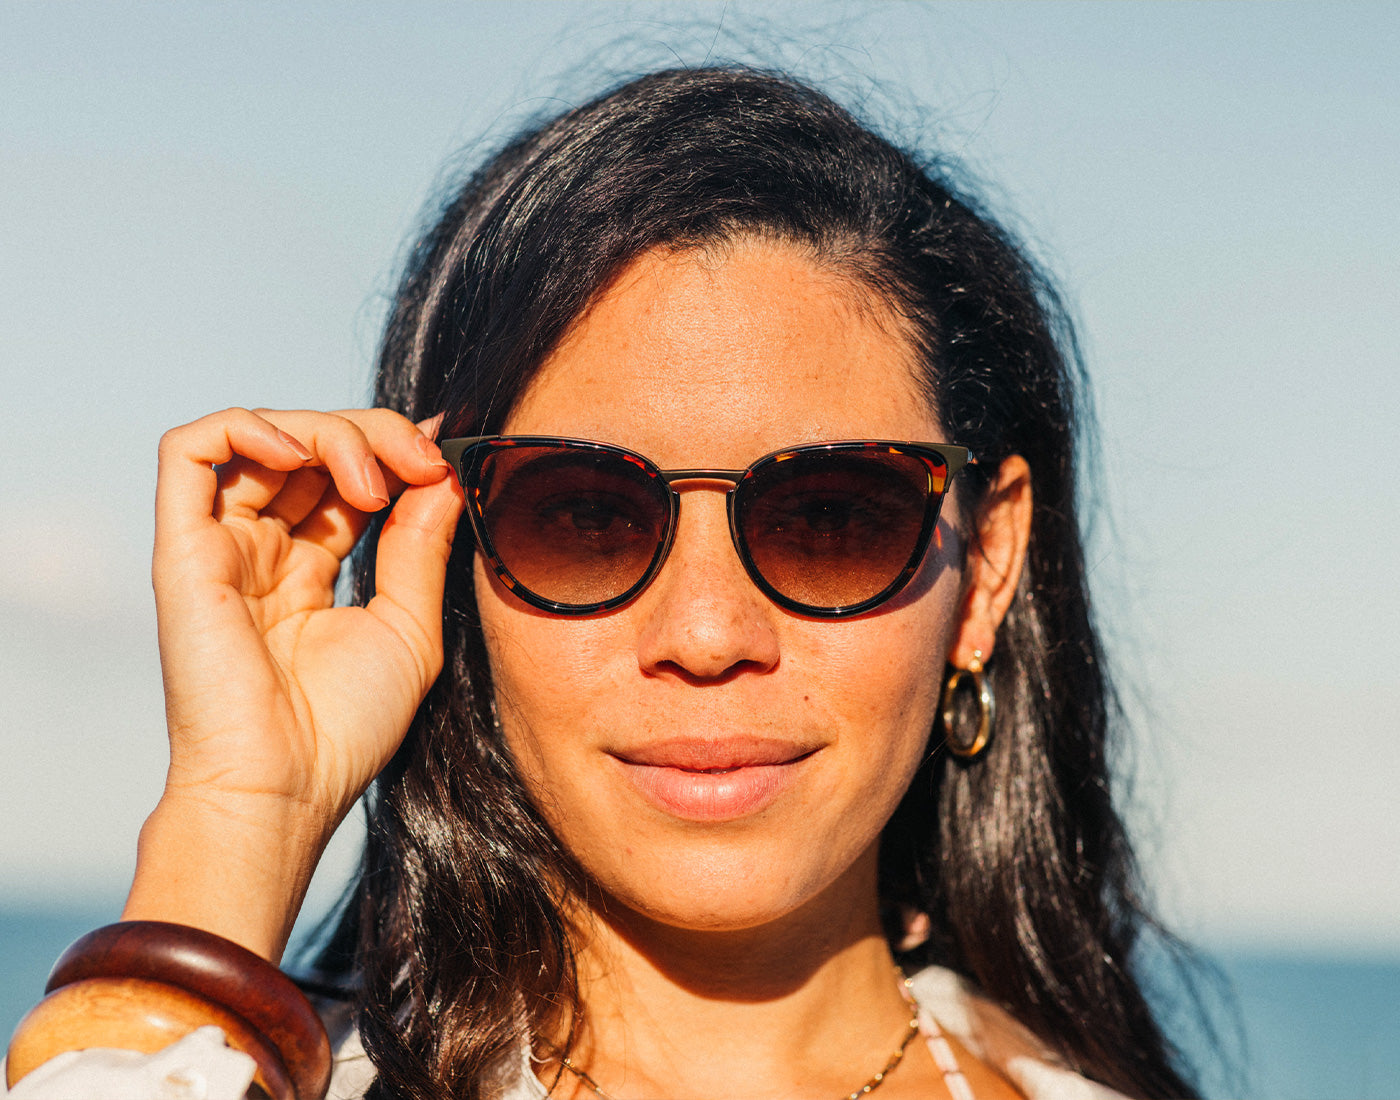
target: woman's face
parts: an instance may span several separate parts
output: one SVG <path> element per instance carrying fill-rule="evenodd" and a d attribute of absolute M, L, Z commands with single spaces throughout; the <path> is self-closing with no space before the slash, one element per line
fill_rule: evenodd
<path fill-rule="evenodd" d="M 793 912 L 818 897 L 859 890 L 873 899 L 877 840 L 927 748 L 946 657 L 963 602 L 956 496 L 946 500 L 937 535 L 919 575 L 894 600 L 860 617 L 825 622 L 784 612 L 754 587 L 735 552 L 727 522 L 723 483 L 681 485 L 682 506 L 673 549 L 662 571 L 638 599 L 610 613 L 581 618 L 552 617 L 514 598 L 477 555 L 476 588 L 504 732 L 537 806 L 585 871 L 612 897 L 652 920 L 692 930 L 749 929 Z M 719 250 L 648 254 L 634 262 L 579 320 L 533 381 L 505 426 L 506 433 L 563 435 L 619 444 L 648 456 L 662 468 L 741 468 L 769 452 L 799 443 L 848 438 L 943 441 L 941 429 L 917 388 L 912 351 L 886 306 L 788 246 L 743 239 Z"/>

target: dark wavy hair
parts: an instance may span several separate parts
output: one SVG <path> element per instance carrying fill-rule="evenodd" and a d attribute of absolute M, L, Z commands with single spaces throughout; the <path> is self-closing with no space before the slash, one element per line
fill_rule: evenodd
<path fill-rule="evenodd" d="M 1113 703 L 1090 611 L 1075 500 L 1078 351 L 1059 297 L 1015 241 L 937 164 L 902 153 L 821 93 L 784 77 L 746 68 L 720 67 L 649 74 L 530 130 L 503 148 L 458 189 L 412 251 L 382 342 L 375 400 L 416 420 L 445 411 L 444 437 L 497 432 L 537 368 L 598 291 L 644 249 L 706 247 L 753 234 L 790 243 L 884 297 L 906 319 L 922 363 L 927 396 L 950 438 L 973 448 L 986 472 L 1011 453 L 1024 456 L 1031 471 L 1035 507 L 1027 563 L 988 670 L 998 703 L 990 750 L 970 764 L 933 749 L 883 835 L 879 886 L 886 911 L 927 913 L 932 933 L 899 960 L 907 967 L 936 961 L 965 975 L 1083 1073 L 1130 1094 L 1175 1097 L 1192 1093 L 1134 975 L 1134 944 L 1151 923 L 1138 897 L 1131 849 L 1110 797 L 1106 749 Z M 368 838 L 361 875 L 322 964 L 356 976 L 357 1026 L 378 1073 L 371 1097 L 483 1096 L 485 1073 L 533 1029 L 568 1016 L 578 992 L 558 891 L 588 888 L 531 802 L 492 718 L 493 690 L 472 584 L 473 540 L 463 529 L 449 571 L 443 610 L 445 665 L 395 758 L 366 795 Z M 372 592 L 376 528 L 365 537 L 358 560 L 358 597 Z M 974 474 L 961 489 L 976 495 L 988 482 Z"/>

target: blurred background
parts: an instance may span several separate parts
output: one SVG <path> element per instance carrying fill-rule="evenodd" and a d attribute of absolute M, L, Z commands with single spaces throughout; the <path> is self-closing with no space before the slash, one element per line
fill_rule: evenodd
<path fill-rule="evenodd" d="M 815 81 L 903 143 L 958 160 L 1061 282 L 1080 322 L 1101 432 L 1084 484 L 1092 500 L 1093 584 L 1131 726 L 1118 760 L 1151 894 L 1166 923 L 1216 963 L 1235 994 L 1221 1034 L 1244 1079 L 1205 1066 L 1205 1087 L 1219 1096 L 1400 1096 L 1400 665 L 1395 410 L 1400 403 L 1400 76 L 1400 7 L 1389 5 L 446 3 L 37 4 L 6 0 L 0 11 L 0 723 L 0 1033 L 9 1034 L 67 940 L 116 917 L 133 864 L 136 832 L 160 793 L 166 751 L 148 566 L 157 439 L 165 429 L 226 405 L 338 407 L 365 403 L 377 335 L 404 248 L 434 193 L 535 114 L 555 112 L 641 69 L 736 59 L 785 69 Z M 352 822 L 328 855 L 304 917 L 322 914 L 343 886 L 358 847 Z"/>

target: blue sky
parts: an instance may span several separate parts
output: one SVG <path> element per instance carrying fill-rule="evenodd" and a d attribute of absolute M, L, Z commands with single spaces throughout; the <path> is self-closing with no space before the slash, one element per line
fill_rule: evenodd
<path fill-rule="evenodd" d="M 1101 426 L 1092 539 L 1095 591 L 1134 726 L 1124 758 L 1150 880 L 1170 921 L 1207 939 L 1400 953 L 1400 659 L 1395 411 L 1400 402 L 1400 222 L 1393 203 L 1400 170 L 1400 10 L 1391 5 L 839 4 L 541 4 L 129 5 L 0 3 L 0 429 L 0 524 L 7 561 L 0 583 L 0 746 L 10 779 L 0 811 L 0 900 L 121 895 L 140 822 L 159 794 L 165 751 L 147 569 L 156 444 L 162 430 L 227 404 L 334 407 L 363 401 L 377 332 L 403 245 L 436 185 L 527 116 L 579 100 L 618 73 L 716 58 L 756 59 L 812 77 L 895 132 L 963 160 L 1061 280 L 1081 322 Z"/>

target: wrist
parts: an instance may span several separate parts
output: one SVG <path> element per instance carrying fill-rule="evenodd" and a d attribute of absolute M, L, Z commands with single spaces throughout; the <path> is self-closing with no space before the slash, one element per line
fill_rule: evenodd
<path fill-rule="evenodd" d="M 327 836 L 307 811 L 278 799 L 205 794 L 191 795 L 168 790 L 141 829 L 135 877 L 121 919 L 166 921 L 203 929 L 237 943 L 274 963 L 280 960 Z"/>

